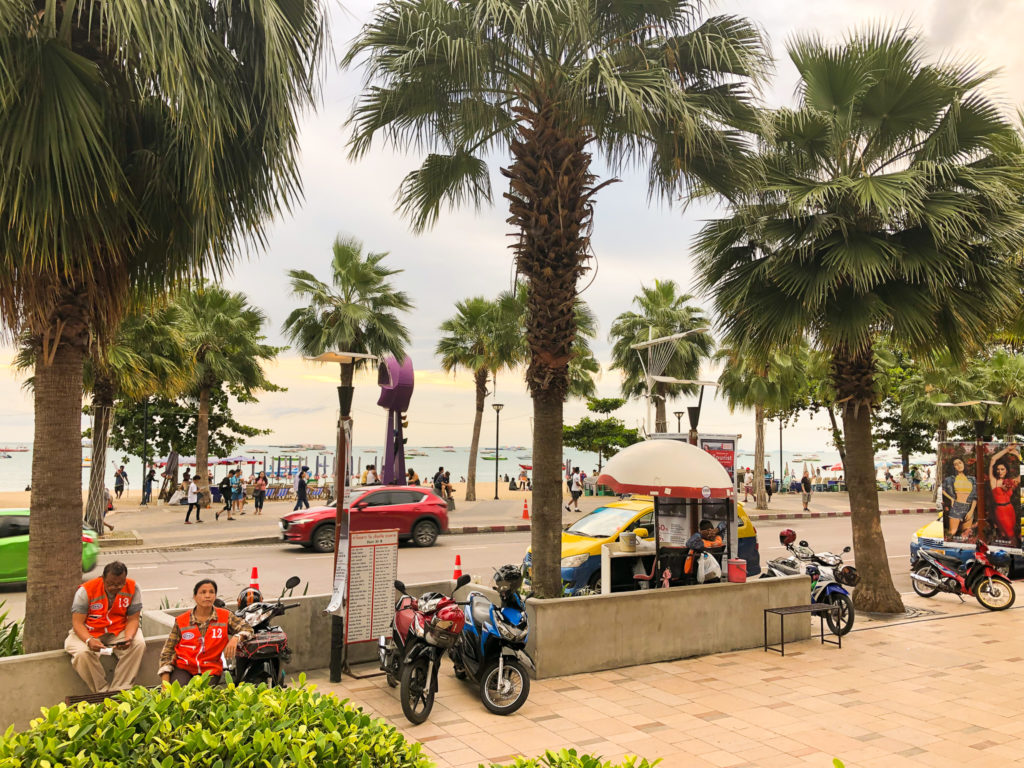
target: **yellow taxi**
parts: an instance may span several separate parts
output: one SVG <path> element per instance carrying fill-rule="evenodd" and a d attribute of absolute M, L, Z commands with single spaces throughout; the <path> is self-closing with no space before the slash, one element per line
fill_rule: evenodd
<path fill-rule="evenodd" d="M 601 546 L 616 541 L 621 533 L 643 529 L 647 541 L 654 541 L 654 508 L 652 496 L 635 495 L 603 506 L 579 519 L 562 533 L 561 572 L 566 591 L 572 594 L 584 589 L 599 591 L 601 574 Z M 738 557 L 747 561 L 747 576 L 755 576 L 761 572 L 755 526 L 745 512 L 741 503 L 737 502 L 738 528 Z M 529 579 L 532 562 L 531 553 L 528 549 L 523 562 L 524 575 Z"/>

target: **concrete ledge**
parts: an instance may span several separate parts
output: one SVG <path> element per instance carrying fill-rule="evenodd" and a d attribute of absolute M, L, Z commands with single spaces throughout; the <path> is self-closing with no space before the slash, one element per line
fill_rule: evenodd
<path fill-rule="evenodd" d="M 757 579 L 741 584 L 724 583 L 550 600 L 529 599 L 530 629 L 528 648 L 536 666 L 538 678 L 548 678 L 763 646 L 764 632 L 763 609 L 810 603 L 810 581 L 806 575 L 771 579 Z M 810 638 L 810 621 L 789 621 L 786 626 L 786 643 Z M 778 623 L 768 620 L 768 642 L 778 643 Z"/>
<path fill-rule="evenodd" d="M 852 514 L 850 510 L 843 511 L 813 512 L 772 513 L 762 512 L 747 513 L 749 517 L 755 522 L 763 520 L 808 519 L 827 518 L 848 517 Z M 881 515 L 931 514 L 936 515 L 939 510 L 936 506 L 928 508 L 891 508 L 879 510 Z"/>

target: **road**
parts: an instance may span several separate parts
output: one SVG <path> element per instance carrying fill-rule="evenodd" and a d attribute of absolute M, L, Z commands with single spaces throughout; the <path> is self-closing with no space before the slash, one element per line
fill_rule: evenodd
<path fill-rule="evenodd" d="M 179 549 L 169 551 L 101 552 L 97 575 L 105 563 L 119 559 L 128 566 L 130 576 L 139 583 L 146 607 L 192 605 L 191 591 L 195 583 L 204 577 L 216 580 L 222 596 L 229 601 L 249 582 L 252 566 L 258 567 L 259 583 L 266 595 L 276 595 L 290 575 L 298 575 L 304 582 L 295 593 L 317 594 L 330 592 L 333 555 L 321 555 L 293 545 L 272 544 L 213 548 Z M 506 563 L 520 563 L 529 542 L 529 532 L 442 536 L 432 548 L 420 549 L 404 543 L 399 549 L 398 577 L 411 584 L 451 576 L 456 555 L 461 557 L 463 571 L 489 579 L 492 569 Z M 760 521 L 757 525 L 762 562 L 780 556 L 784 551 L 778 540 L 778 532 L 791 527 L 816 550 L 838 551 L 852 542 L 849 518 L 825 518 L 813 520 Z M 926 515 L 893 515 L 881 517 L 894 584 L 900 592 L 911 592 L 909 574 L 909 541 L 911 534 L 932 519 Z M 0 600 L 5 600 L 10 619 L 24 616 L 24 588 L 0 587 Z"/>

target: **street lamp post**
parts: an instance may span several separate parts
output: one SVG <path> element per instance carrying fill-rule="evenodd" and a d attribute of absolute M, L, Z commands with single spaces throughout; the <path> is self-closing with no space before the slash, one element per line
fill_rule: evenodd
<path fill-rule="evenodd" d="M 496 427 L 495 460 L 495 492 L 494 499 L 499 500 L 498 490 L 499 488 L 499 463 L 500 459 L 499 436 L 500 412 L 503 407 L 503 403 L 493 403 L 492 406 L 496 414 Z"/>
<path fill-rule="evenodd" d="M 677 418 L 677 433 L 681 433 L 681 418 L 685 413 L 682 411 L 676 411 L 672 414 Z"/>

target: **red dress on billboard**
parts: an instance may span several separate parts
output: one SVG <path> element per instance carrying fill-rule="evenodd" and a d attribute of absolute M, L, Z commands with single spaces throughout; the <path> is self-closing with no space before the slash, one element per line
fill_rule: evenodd
<path fill-rule="evenodd" d="M 1018 534 L 1016 530 L 1018 523 L 1016 514 L 1012 504 L 1013 493 L 1017 493 L 1018 480 L 1004 479 L 1001 485 L 992 487 L 992 494 L 996 504 L 995 511 L 995 521 L 1000 534 L 1011 540 L 1015 539 Z"/>

